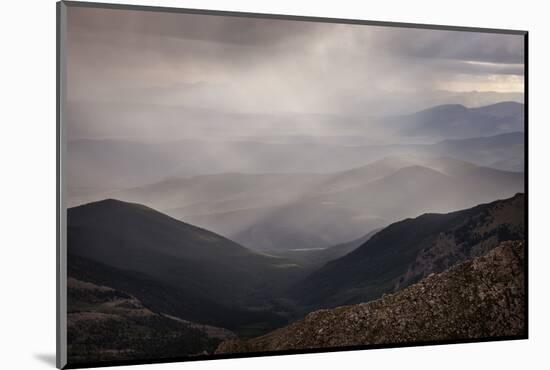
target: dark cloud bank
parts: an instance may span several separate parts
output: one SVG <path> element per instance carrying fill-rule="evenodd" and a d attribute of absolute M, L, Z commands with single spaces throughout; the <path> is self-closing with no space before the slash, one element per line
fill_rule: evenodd
<path fill-rule="evenodd" d="M 345 120 L 368 120 L 371 116 L 401 114 L 444 103 L 460 103 L 473 107 L 505 100 L 523 101 L 523 38 L 516 35 L 442 31 L 263 19 L 121 10 L 69 8 L 68 69 L 69 104 L 74 115 L 85 119 L 97 114 L 99 104 L 103 104 L 100 126 L 124 125 L 154 112 L 158 122 L 140 136 L 148 136 L 151 130 L 162 137 L 162 120 L 177 108 L 182 121 L 182 137 L 193 135 L 185 126 L 189 121 L 227 114 L 304 115 L 320 114 L 338 116 Z M 112 132 L 86 132 L 87 137 L 108 137 L 118 132 L 115 127 Z M 297 135 L 312 128 L 307 123 L 295 125 Z M 71 138 L 82 137 L 81 130 L 69 130 Z M 123 112 L 128 104 L 134 105 L 136 109 Z M 254 129 L 243 123 L 245 131 Z"/>

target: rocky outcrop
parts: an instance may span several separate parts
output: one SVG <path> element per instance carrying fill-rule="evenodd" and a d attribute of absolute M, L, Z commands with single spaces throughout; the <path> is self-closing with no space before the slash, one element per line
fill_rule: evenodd
<path fill-rule="evenodd" d="M 226 340 L 218 346 L 216 353 L 256 352 L 324 348 L 348 346 L 448 340 L 459 340 L 507 336 L 520 336 L 525 334 L 524 245 L 522 241 L 504 242 L 484 255 L 459 264 L 440 274 L 433 274 L 401 291 L 367 303 L 316 311 L 309 314 L 302 320 L 257 338 L 246 340 Z"/>

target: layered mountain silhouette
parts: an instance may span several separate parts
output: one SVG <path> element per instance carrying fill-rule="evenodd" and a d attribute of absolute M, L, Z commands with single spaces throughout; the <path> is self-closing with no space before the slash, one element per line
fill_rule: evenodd
<path fill-rule="evenodd" d="M 415 160 L 396 157 L 389 157 L 366 166 L 321 177 L 317 175 L 308 184 L 308 188 L 287 188 L 285 200 L 268 206 L 255 206 L 257 198 L 246 199 L 242 196 L 238 196 L 238 205 L 232 210 L 227 210 L 228 200 L 217 202 L 214 198 L 201 204 L 202 212 L 197 214 L 193 206 L 171 209 L 166 212 L 189 223 L 196 224 L 224 235 L 250 248 L 262 251 L 271 250 L 285 250 L 301 248 L 324 248 L 360 237 L 365 233 L 403 218 L 411 217 L 423 212 L 445 212 L 468 207 L 495 199 L 508 197 L 524 189 L 523 174 L 496 170 L 478 166 L 448 158 Z M 269 198 L 269 187 L 263 195 Z M 219 175 L 218 180 L 223 182 L 223 177 Z M 276 203 L 276 195 L 272 200 Z"/>
<path fill-rule="evenodd" d="M 511 171 L 523 171 L 524 133 L 514 132 L 487 137 L 462 139 L 447 139 L 431 144 L 393 144 L 358 146 L 323 144 L 278 144 L 238 141 L 225 142 L 202 140 L 186 140 L 155 144 L 135 142 L 114 139 L 106 140 L 78 140 L 70 142 L 68 148 L 70 156 L 68 167 L 70 205 L 76 205 L 106 198 L 117 190 L 139 187 L 169 179 L 193 177 L 208 174 L 235 173 L 254 174 L 277 173 L 324 173 L 337 172 L 361 166 L 388 156 L 428 156 L 432 157 L 449 156 L 484 166 L 498 165 L 499 169 Z M 217 158 L 227 158 L 223 162 Z"/>
<path fill-rule="evenodd" d="M 524 131 L 524 105 L 516 102 L 502 102 L 492 105 L 475 108 L 468 108 L 459 104 L 442 105 L 431 108 L 409 115 L 390 117 L 382 119 L 383 124 L 390 127 L 396 134 L 400 133 L 407 136 L 423 136 L 445 138 L 465 138 L 489 136 L 516 131 Z"/>
<path fill-rule="evenodd" d="M 445 156 L 452 157 L 486 166 L 509 171 L 524 172 L 524 142 L 525 138 L 523 132 L 512 132 L 494 136 L 465 139 L 448 139 L 431 146 L 430 151 Z"/>
<path fill-rule="evenodd" d="M 203 135 L 201 139 L 175 139 L 171 141 L 145 142 L 128 139 L 103 139 L 91 138 L 71 140 L 68 144 L 68 165 L 69 200 L 71 206 L 107 198 L 106 194 L 118 190 L 141 186 L 173 178 L 233 172 L 246 173 L 285 173 L 308 172 L 324 173 L 341 171 L 369 163 L 391 155 L 451 156 L 485 166 L 496 165 L 500 170 L 523 171 L 523 104 L 510 101 L 479 108 L 469 108 L 459 105 L 442 105 L 410 115 L 367 120 L 363 122 L 342 122 L 336 119 L 330 124 L 342 128 L 351 123 L 355 131 L 371 133 L 379 125 L 385 139 L 373 140 L 366 138 L 359 140 L 353 135 L 333 137 L 329 135 L 322 140 L 305 141 L 283 140 L 268 136 L 211 138 Z M 422 144 L 417 144 L 417 137 L 422 138 Z"/>
<path fill-rule="evenodd" d="M 523 173 L 496 170 L 447 157 L 409 157 L 390 156 L 357 168 L 326 174 L 301 173 L 267 174 L 230 173 L 170 179 L 149 185 L 110 193 L 109 197 L 145 204 L 176 218 L 221 234 L 249 248 L 260 251 L 324 248 L 359 238 L 372 230 L 406 217 L 411 217 L 423 212 L 446 212 L 509 196 L 524 190 Z"/>
<path fill-rule="evenodd" d="M 524 236 L 524 194 L 517 194 L 511 198 L 477 206 L 469 209 L 443 214 L 428 213 L 412 219 L 406 219 L 392 224 L 378 232 L 362 245 L 350 253 L 325 265 L 292 288 L 292 295 L 306 306 L 313 307 L 331 307 L 368 301 L 398 290 L 418 281 L 432 273 L 442 272 L 455 264 L 486 253 L 502 241 L 513 240 L 522 240 Z"/>

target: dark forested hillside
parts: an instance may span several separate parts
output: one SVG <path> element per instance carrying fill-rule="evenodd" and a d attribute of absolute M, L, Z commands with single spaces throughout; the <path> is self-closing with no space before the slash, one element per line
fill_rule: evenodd
<path fill-rule="evenodd" d="M 280 305 L 280 292 L 305 273 L 301 268 L 285 259 L 261 254 L 249 250 L 234 242 L 203 229 L 189 225 L 141 205 L 112 200 L 107 200 L 70 209 L 68 213 L 68 233 L 69 275 L 96 284 L 106 285 L 134 295 L 151 309 L 176 316 L 181 318 L 231 329 L 241 333 L 256 333 L 282 324 L 287 321 L 288 312 Z"/>

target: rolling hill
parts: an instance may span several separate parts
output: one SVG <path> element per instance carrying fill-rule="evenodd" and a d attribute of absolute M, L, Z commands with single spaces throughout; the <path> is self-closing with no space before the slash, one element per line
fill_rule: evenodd
<path fill-rule="evenodd" d="M 286 260 L 253 252 L 234 242 L 206 230 L 181 222 L 145 206 L 111 199 L 68 209 L 68 251 L 71 269 L 69 275 L 78 279 L 112 287 L 132 294 L 152 308 L 184 319 L 234 329 L 257 323 L 267 326 L 284 321 L 284 316 L 274 313 L 275 297 L 278 291 L 302 274 L 301 269 Z"/>

